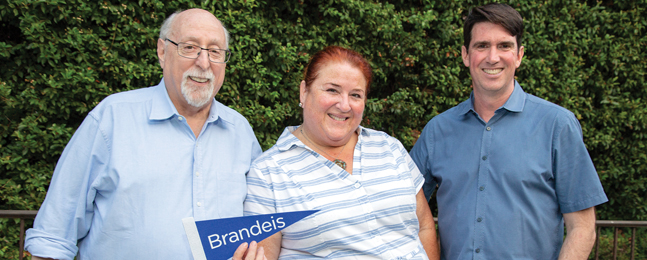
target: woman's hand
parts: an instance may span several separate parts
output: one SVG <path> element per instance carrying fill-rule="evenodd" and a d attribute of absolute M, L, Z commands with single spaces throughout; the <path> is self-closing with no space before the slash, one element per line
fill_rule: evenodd
<path fill-rule="evenodd" d="M 267 260 L 267 259 L 264 254 L 264 248 L 261 246 L 259 247 L 256 241 L 252 241 L 249 245 L 249 247 L 248 248 L 248 243 L 246 242 L 240 245 L 235 252 L 232 259 L 235 260 Z"/>
<path fill-rule="evenodd" d="M 282 234 L 281 232 L 278 232 L 273 235 L 267 238 L 260 242 L 261 247 L 268 250 L 266 252 L 265 250 L 266 259 L 273 260 L 274 260 L 278 259 L 281 250 Z"/>
<path fill-rule="evenodd" d="M 419 236 L 425 250 L 430 260 L 435 260 L 440 259 L 440 249 L 439 242 L 437 238 L 436 230 L 436 226 L 432 215 L 423 191 L 421 188 L 416 197 L 417 204 L 416 213 L 419 221 L 420 227 Z"/>

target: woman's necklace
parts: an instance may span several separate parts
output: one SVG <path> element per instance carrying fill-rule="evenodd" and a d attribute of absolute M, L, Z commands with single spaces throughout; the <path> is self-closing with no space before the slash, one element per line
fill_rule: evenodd
<path fill-rule="evenodd" d="M 327 155 L 332 158 L 336 158 L 333 161 L 334 163 L 343 169 L 346 170 L 346 166 L 347 166 L 346 162 L 338 158 L 327 153 L 311 141 L 304 133 L 302 129 L 303 128 L 299 128 L 301 133 L 306 139 L 306 140 L 314 146 L 319 150 L 323 152 Z M 338 155 L 338 156 L 341 155 L 347 143 L 342 147 L 342 149 Z"/>

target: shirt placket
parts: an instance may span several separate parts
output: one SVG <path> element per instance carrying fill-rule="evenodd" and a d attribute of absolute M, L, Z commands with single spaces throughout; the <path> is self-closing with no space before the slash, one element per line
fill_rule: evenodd
<path fill-rule="evenodd" d="M 203 155 L 203 150 L 200 144 L 200 139 L 195 137 L 191 128 L 186 121 L 186 119 L 181 115 L 176 118 L 182 122 L 188 131 L 187 134 L 189 134 L 193 141 L 193 154 L 192 171 L 191 173 L 193 177 L 192 180 L 192 201 L 193 215 L 196 220 L 201 220 L 206 218 L 206 213 L 204 209 L 206 208 L 203 190 L 203 185 L 204 173 L 200 171 L 203 169 L 201 164 Z M 199 137 L 203 135 L 200 133 Z"/>
<path fill-rule="evenodd" d="M 206 208 L 204 195 L 202 191 L 204 190 L 204 174 L 201 169 L 203 168 L 201 164 L 203 155 L 203 151 L 199 138 L 195 142 L 193 149 L 194 158 L 193 165 L 193 188 L 192 192 L 193 194 L 194 216 L 197 219 L 205 219 L 206 215 L 205 208 Z"/>
<path fill-rule="evenodd" d="M 477 191 L 475 215 L 473 220 L 474 230 L 474 244 L 473 249 L 474 255 L 473 259 L 486 259 L 483 253 L 484 248 L 485 236 L 486 231 L 485 226 L 487 221 L 486 217 L 487 197 L 488 182 L 490 178 L 490 161 L 491 143 L 493 135 L 493 125 L 495 120 L 490 120 L 483 128 L 481 143 L 481 149 L 479 154 L 478 183 L 476 187 Z"/>
<path fill-rule="evenodd" d="M 364 213 L 365 219 L 371 234 L 371 239 L 382 241 L 379 237 L 378 229 L 378 225 L 376 217 L 374 213 L 374 209 L 370 202 L 368 193 L 360 181 L 367 181 L 363 178 L 369 177 L 361 174 L 360 172 L 363 159 L 361 149 L 362 144 L 361 133 L 357 140 L 358 141 L 354 150 L 353 157 L 353 176 L 357 181 L 352 185 L 360 195 L 359 197 L 361 201 L 362 209 Z M 357 156 L 358 160 L 354 160 Z"/>
<path fill-rule="evenodd" d="M 360 181 L 359 181 L 353 185 L 361 195 L 362 208 L 363 208 L 366 223 L 370 231 L 372 243 L 376 245 L 387 244 L 387 243 L 379 233 L 380 226 L 379 225 L 375 214 L 375 210 L 369 199 L 369 196 L 366 190 Z M 361 149 L 363 144 L 361 135 L 360 133 L 354 154 L 354 157 L 358 157 L 358 160 L 354 160 L 354 165 L 353 174 L 358 180 L 367 181 L 370 179 L 370 175 L 364 175 L 360 173 L 363 163 L 365 166 L 364 158 L 362 155 Z M 396 257 L 391 250 L 388 250 L 381 255 L 385 259 L 392 259 Z"/>

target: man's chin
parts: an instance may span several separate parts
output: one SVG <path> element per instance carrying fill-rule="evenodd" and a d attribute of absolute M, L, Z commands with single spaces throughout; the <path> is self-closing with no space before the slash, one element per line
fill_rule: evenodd
<path fill-rule="evenodd" d="M 193 92 L 194 93 L 183 93 L 184 98 L 188 104 L 192 106 L 197 108 L 201 108 L 208 104 L 213 100 L 213 96 L 210 96 L 212 95 L 207 96 L 201 93 L 197 93 Z"/>
<path fill-rule="evenodd" d="M 212 101 L 213 98 L 208 98 L 210 99 L 202 99 L 198 100 L 192 99 L 194 100 L 189 100 L 187 99 L 188 104 L 196 108 L 202 108 L 211 103 L 209 102 Z"/>
<path fill-rule="evenodd" d="M 201 108 L 210 103 L 214 97 L 211 94 L 213 93 L 213 89 L 211 85 L 204 86 L 196 86 L 192 80 L 188 80 L 184 86 L 182 86 L 182 93 L 187 103 L 192 106 L 197 108 Z M 210 91 L 204 91 L 208 89 Z"/>

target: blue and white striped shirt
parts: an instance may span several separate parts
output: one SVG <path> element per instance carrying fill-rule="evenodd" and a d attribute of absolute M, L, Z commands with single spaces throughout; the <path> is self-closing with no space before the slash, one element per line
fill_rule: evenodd
<path fill-rule="evenodd" d="M 416 194 L 422 187 L 424 179 L 405 149 L 399 141 L 385 133 L 361 127 L 357 130 L 359 135 L 354 154 L 352 175 L 305 145 L 291 133 L 297 128 L 293 126 L 285 129 L 275 145 L 254 161 L 247 176 L 248 192 L 244 205 L 245 215 L 265 214 L 307 210 L 321 210 L 316 213 L 282 230 L 282 247 L 279 259 L 303 259 L 316 258 L 339 259 L 356 259 L 360 256 L 364 259 L 428 259 L 418 236 L 419 228 L 416 212 Z"/>

